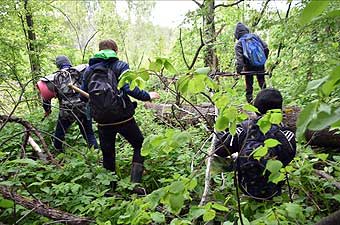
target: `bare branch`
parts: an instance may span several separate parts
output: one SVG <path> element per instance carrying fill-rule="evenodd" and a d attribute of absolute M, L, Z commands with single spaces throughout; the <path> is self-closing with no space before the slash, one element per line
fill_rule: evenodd
<path fill-rule="evenodd" d="M 258 15 L 258 19 L 255 21 L 254 22 L 252 26 L 252 27 L 256 27 L 259 23 L 261 20 L 267 7 L 269 2 L 271 1 L 269 0 L 267 0 L 264 5 L 259 16 Z"/>
<path fill-rule="evenodd" d="M 195 3 L 201 8 L 203 7 L 203 4 L 198 2 L 197 0 L 191 0 Z"/>
<path fill-rule="evenodd" d="M 181 49 L 182 55 L 184 62 L 188 69 L 189 69 L 189 66 L 185 56 L 183 45 L 182 40 L 182 30 L 180 27 L 179 38 Z"/>
<path fill-rule="evenodd" d="M 244 1 L 245 0 L 240 0 L 238 1 L 237 1 L 233 3 L 225 5 L 226 4 L 219 4 L 214 7 L 214 9 L 218 8 L 219 7 L 226 7 L 224 8 L 229 7 L 231 7 L 235 5 L 238 5 L 240 3 Z"/>
<path fill-rule="evenodd" d="M 78 45 L 81 52 L 82 52 L 82 50 L 80 38 L 78 32 L 78 31 L 68 15 L 60 9 L 58 7 L 54 6 L 51 3 L 50 6 L 58 10 L 61 14 L 65 16 L 71 26 L 75 32 L 77 39 Z"/>
<path fill-rule="evenodd" d="M 94 37 L 98 32 L 97 30 L 87 41 L 84 47 L 82 59 L 82 63 L 84 63 L 84 61 L 86 49 L 89 43 Z"/>

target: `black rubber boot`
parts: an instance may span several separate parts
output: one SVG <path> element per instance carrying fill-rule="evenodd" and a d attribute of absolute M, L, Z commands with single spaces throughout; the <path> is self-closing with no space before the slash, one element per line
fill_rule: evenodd
<path fill-rule="evenodd" d="M 142 163 L 138 163 L 134 162 L 132 163 L 131 176 L 131 182 L 134 183 L 141 183 L 143 171 L 144 170 L 143 165 Z M 139 186 L 136 186 L 133 190 L 133 192 L 139 195 L 146 195 L 146 193 L 145 189 Z"/>

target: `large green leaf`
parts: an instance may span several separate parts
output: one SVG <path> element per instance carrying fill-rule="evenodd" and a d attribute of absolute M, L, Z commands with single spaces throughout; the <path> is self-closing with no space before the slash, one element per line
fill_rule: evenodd
<path fill-rule="evenodd" d="M 321 1 L 312 0 L 303 10 L 300 16 L 300 21 L 299 21 L 301 25 L 304 25 L 308 23 L 315 17 L 319 15 L 325 10 L 329 3 L 330 2 L 325 0 Z"/>
<path fill-rule="evenodd" d="M 306 90 L 313 90 L 318 88 L 327 81 L 329 77 L 327 76 L 326 76 L 322 78 L 317 80 L 310 81 L 307 86 Z"/>
<path fill-rule="evenodd" d="M 229 120 L 226 116 L 222 115 L 219 115 L 216 121 L 215 125 L 215 129 L 218 131 L 223 131 L 227 128 L 229 124 Z"/>
<path fill-rule="evenodd" d="M 4 199 L 0 199 L 0 208 L 10 208 L 14 206 L 14 202 L 10 200 Z"/>
<path fill-rule="evenodd" d="M 184 186 L 183 182 L 179 181 L 175 181 L 177 182 L 172 183 L 169 188 L 169 192 L 172 193 L 176 194 L 178 193 L 182 193 L 184 190 Z"/>
<path fill-rule="evenodd" d="M 216 214 L 215 210 L 211 209 L 210 209 L 206 211 L 203 216 L 203 219 L 205 222 L 213 220 L 215 218 Z"/>
<path fill-rule="evenodd" d="M 206 75 L 210 70 L 210 68 L 208 67 L 205 67 L 201 68 L 197 68 L 195 71 L 195 73 L 199 74 L 203 74 Z"/>
<path fill-rule="evenodd" d="M 152 220 L 158 223 L 162 223 L 165 222 L 165 217 L 162 213 L 156 212 L 152 213 L 151 216 Z"/>
<path fill-rule="evenodd" d="M 203 215 L 206 211 L 206 209 L 201 207 L 196 206 L 192 206 L 190 209 L 189 213 L 189 217 L 192 219 L 195 219 Z"/>
<path fill-rule="evenodd" d="M 334 111 L 333 111 L 330 116 L 328 113 L 322 111 L 317 114 L 317 118 L 311 121 L 311 122 L 308 126 L 309 129 L 312 130 L 321 130 L 326 128 L 330 126 L 340 120 L 340 112 L 339 114 Z"/>
<path fill-rule="evenodd" d="M 265 140 L 264 143 L 266 147 L 271 148 L 276 146 L 280 144 L 280 142 L 278 140 L 270 138 L 270 139 Z"/>
<path fill-rule="evenodd" d="M 165 69 L 169 71 L 169 72 L 173 74 L 177 73 L 177 72 L 173 65 L 167 60 L 165 60 L 164 65 Z"/>
<path fill-rule="evenodd" d="M 319 102 L 315 101 L 311 103 L 304 108 L 299 115 L 297 122 L 297 136 L 298 140 L 304 140 L 304 133 L 306 130 L 309 124 L 313 118 L 315 114 L 316 109 L 318 105 L 318 103 Z"/>
<path fill-rule="evenodd" d="M 259 147 L 253 151 L 253 157 L 258 160 L 266 155 L 267 155 L 268 151 L 268 148 L 264 146 L 261 146 Z"/>
<path fill-rule="evenodd" d="M 182 193 L 178 194 L 170 194 L 169 199 L 171 210 L 175 212 L 176 214 L 180 211 L 184 204 L 184 197 Z"/>
<path fill-rule="evenodd" d="M 266 166 L 266 170 L 268 170 L 272 173 L 275 173 L 279 172 L 279 171 L 282 167 L 283 165 L 281 161 L 277 160 L 268 160 Z"/>

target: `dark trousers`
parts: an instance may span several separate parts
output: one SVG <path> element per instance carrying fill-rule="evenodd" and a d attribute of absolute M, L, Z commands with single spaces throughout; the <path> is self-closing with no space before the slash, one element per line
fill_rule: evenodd
<path fill-rule="evenodd" d="M 75 120 L 78 124 L 79 128 L 82 135 L 86 141 L 89 147 L 93 147 L 92 146 L 96 149 L 98 149 L 98 145 L 92 128 L 92 120 L 87 118 L 85 114 L 82 116 L 78 116 L 77 120 L 65 118 L 63 118 L 59 115 L 56 128 L 55 133 L 54 145 L 57 150 L 62 151 L 63 151 L 63 148 L 62 143 L 65 139 L 65 135 L 70 126 L 72 125 Z"/>
<path fill-rule="evenodd" d="M 245 75 L 246 91 L 246 98 L 248 103 L 251 103 L 253 99 L 253 89 L 254 75 Z M 262 89 L 266 88 L 265 78 L 264 75 L 256 75 L 259 86 Z"/>
<path fill-rule="evenodd" d="M 102 126 L 98 126 L 100 145 L 102 151 L 103 157 L 103 167 L 115 173 L 115 141 L 117 133 L 121 134 L 133 147 L 134 151 L 132 162 L 142 163 L 145 161 L 141 155 L 141 149 L 143 142 L 144 138 L 135 120 L 133 119 L 125 123 L 118 125 Z"/>

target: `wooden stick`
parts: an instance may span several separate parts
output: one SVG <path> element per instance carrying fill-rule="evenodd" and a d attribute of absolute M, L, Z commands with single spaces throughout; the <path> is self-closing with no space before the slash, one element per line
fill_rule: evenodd
<path fill-rule="evenodd" d="M 68 83 L 68 87 L 79 93 L 83 96 L 87 98 L 89 98 L 89 94 L 86 92 L 77 87 L 70 83 L 69 85 Z"/>

